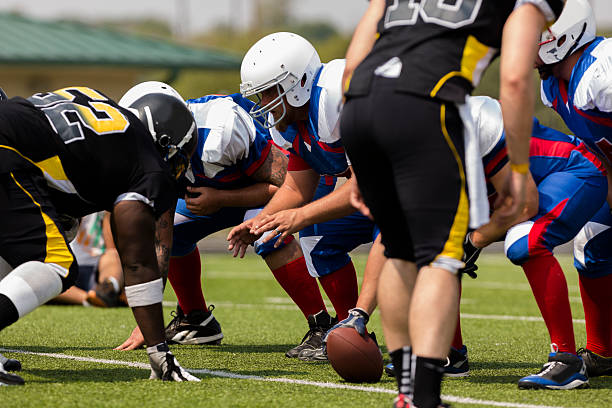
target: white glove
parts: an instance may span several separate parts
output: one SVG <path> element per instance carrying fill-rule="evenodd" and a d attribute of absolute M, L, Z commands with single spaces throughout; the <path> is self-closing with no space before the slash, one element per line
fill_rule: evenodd
<path fill-rule="evenodd" d="M 160 379 L 164 381 L 174 381 L 178 382 L 189 381 L 193 381 L 198 382 L 202 380 L 190 374 L 182 368 L 174 356 L 170 351 L 166 342 L 164 342 L 154 346 L 148 347 L 147 350 L 151 366 L 151 372 L 150 379 Z"/>

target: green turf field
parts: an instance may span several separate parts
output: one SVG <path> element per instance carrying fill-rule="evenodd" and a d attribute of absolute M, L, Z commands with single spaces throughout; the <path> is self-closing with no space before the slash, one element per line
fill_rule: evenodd
<path fill-rule="evenodd" d="M 135 322 L 128 308 L 106 310 L 71 306 L 44 306 L 0 333 L 0 346 L 4 355 L 22 360 L 26 387 L 0 387 L 0 407 L 187 407 L 282 406 L 305 407 L 350 407 L 391 406 L 395 390 L 395 381 L 385 376 L 380 383 L 359 385 L 344 383 L 327 363 L 303 362 L 285 357 L 284 352 L 298 343 L 307 329 L 305 319 L 280 288 L 259 258 L 252 255 L 243 260 L 232 259 L 228 254 L 203 255 L 206 299 L 216 306 L 215 315 L 222 325 L 225 338 L 222 345 L 209 347 L 174 346 L 173 350 L 183 366 L 202 378 L 201 383 L 166 383 L 148 380 L 148 360 L 143 350 L 124 352 L 111 350 L 128 336 Z M 537 372 L 546 359 L 549 338 L 521 269 L 513 266 L 500 255 L 485 254 L 481 257 L 478 280 L 465 279 L 462 305 L 464 338 L 469 350 L 471 373 L 468 378 L 444 380 L 443 399 L 457 407 L 612 407 L 612 377 L 591 379 L 591 389 L 564 391 L 519 391 L 515 382 L 522 376 Z M 584 323 L 576 276 L 569 256 L 560 257 L 568 279 L 578 347 L 585 345 Z M 369 326 L 384 343 L 378 312 L 375 313 Z M 165 296 L 168 306 L 165 311 L 168 320 L 174 293 L 168 288 Z M 357 269 L 362 271 L 366 255 L 359 254 L 354 257 Z"/>

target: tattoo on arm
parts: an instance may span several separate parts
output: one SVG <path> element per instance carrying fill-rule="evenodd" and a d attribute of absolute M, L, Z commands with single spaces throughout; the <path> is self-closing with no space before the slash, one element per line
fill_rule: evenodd
<path fill-rule="evenodd" d="M 274 144 L 271 148 L 267 158 L 257 171 L 253 173 L 252 178 L 261 182 L 266 182 L 279 187 L 283 184 L 287 171 L 288 157 L 279 149 Z"/>
<path fill-rule="evenodd" d="M 173 232 L 167 230 L 174 228 L 163 214 L 158 220 L 156 224 L 155 241 L 155 245 L 158 263 L 159 268 L 165 285 L 168 276 L 170 253 L 170 244 L 167 238 L 169 233 Z"/>

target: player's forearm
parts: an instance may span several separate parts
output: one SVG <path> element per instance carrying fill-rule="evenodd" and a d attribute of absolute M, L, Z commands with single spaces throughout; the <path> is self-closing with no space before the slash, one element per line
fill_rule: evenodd
<path fill-rule="evenodd" d="M 299 190 L 284 184 L 283 184 L 264 208 L 258 216 L 270 215 L 283 210 L 299 207 L 309 200 L 300 190 Z"/>
<path fill-rule="evenodd" d="M 343 217 L 355 212 L 355 208 L 350 203 L 349 197 L 351 189 L 350 185 L 354 179 L 350 179 L 340 187 L 331 193 L 302 207 L 300 210 L 307 226 Z"/>
<path fill-rule="evenodd" d="M 353 36 L 346 53 L 346 65 L 342 83 L 345 91 L 346 90 L 347 80 L 351 77 L 354 70 L 368 54 L 375 43 L 377 31 L 377 24 L 381 17 L 384 9 L 384 0 L 372 0 L 368 8 L 362 17 L 355 30 Z"/>
<path fill-rule="evenodd" d="M 533 66 L 537 52 L 537 41 L 545 21 L 544 16 L 535 6 L 528 4 L 522 6 L 515 10 L 505 24 L 503 33 L 500 69 L 500 98 L 507 141 L 508 156 L 512 164 L 528 164 L 529 154 L 529 140 L 531 135 L 533 114 L 535 101 L 535 92 L 533 70 Z"/>
<path fill-rule="evenodd" d="M 243 188 L 232 190 L 218 190 L 215 194 L 217 195 L 217 199 L 222 203 L 222 207 L 256 207 L 264 205 L 270 201 L 270 200 L 279 189 L 280 188 L 269 183 L 260 182 Z"/>

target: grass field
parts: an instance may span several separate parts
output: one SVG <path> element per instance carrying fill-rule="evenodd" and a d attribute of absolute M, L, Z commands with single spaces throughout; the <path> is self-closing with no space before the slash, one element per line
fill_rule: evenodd
<path fill-rule="evenodd" d="M 174 346 L 173 350 L 182 365 L 203 379 L 201 383 L 166 383 L 148 380 L 148 361 L 144 350 L 125 352 L 111 350 L 128 336 L 135 322 L 128 308 L 108 310 L 66 306 L 44 306 L 0 333 L 0 348 L 3 354 L 22 361 L 26 387 L 0 387 L 0 407 L 187 407 L 282 406 L 305 407 L 350 407 L 390 406 L 395 394 L 395 382 L 385 375 L 379 384 L 349 384 L 339 378 L 329 364 L 298 361 L 284 357 L 284 352 L 299 342 L 307 329 L 305 321 L 298 310 L 284 294 L 260 259 L 252 255 L 241 261 L 223 254 L 203 256 L 206 299 L 216 306 L 215 315 L 222 325 L 225 338 L 222 345 L 209 347 Z M 444 380 L 443 399 L 456 407 L 612 407 L 612 378 L 592 378 L 590 389 L 566 391 L 520 391 L 515 384 L 520 377 L 537 371 L 545 361 L 549 349 L 547 333 L 521 269 L 513 266 L 500 255 L 486 254 L 481 257 L 479 279 L 465 279 L 462 305 L 464 338 L 469 350 L 471 373 L 468 378 Z M 584 323 L 575 271 L 568 256 L 563 256 L 561 260 L 568 279 L 578 347 L 585 344 Z M 377 312 L 368 327 L 384 342 Z M 173 307 L 174 293 L 169 287 L 166 292 L 166 320 Z M 363 270 L 366 255 L 356 254 L 354 258 L 357 269 Z"/>

